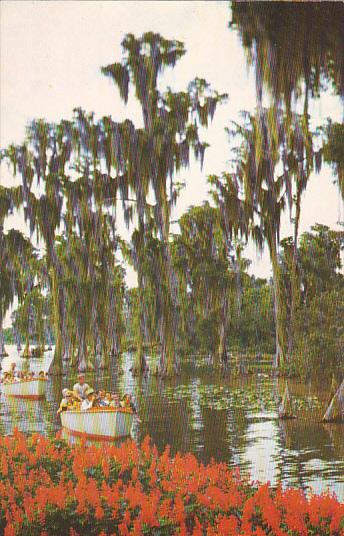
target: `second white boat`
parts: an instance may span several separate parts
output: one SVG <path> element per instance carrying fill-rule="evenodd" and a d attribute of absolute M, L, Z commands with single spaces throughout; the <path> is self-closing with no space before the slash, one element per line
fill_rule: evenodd
<path fill-rule="evenodd" d="M 2 383 L 2 389 L 3 393 L 11 397 L 33 399 L 38 399 L 44 397 L 45 395 L 46 384 L 48 380 L 45 378 L 32 378 L 34 379 L 22 380 L 10 383 Z"/>

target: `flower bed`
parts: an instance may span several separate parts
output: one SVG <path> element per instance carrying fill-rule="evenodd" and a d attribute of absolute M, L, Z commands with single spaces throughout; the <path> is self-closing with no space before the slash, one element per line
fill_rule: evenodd
<path fill-rule="evenodd" d="M 147 437 L 139 448 L 132 439 L 120 447 L 108 445 L 101 448 L 82 446 L 70 447 L 58 439 L 50 440 L 40 435 L 27 436 L 17 431 L 13 435 L 0 438 L 0 532 L 7 536 L 29 536 L 126 535 L 130 534 L 215 536 L 220 535 L 269 535 L 273 536 L 292 535 L 344 535 L 344 506 L 331 494 L 306 496 L 297 489 L 273 489 L 268 485 L 253 485 L 223 463 L 200 464 L 192 454 L 170 456 L 168 447 L 161 456 Z"/>

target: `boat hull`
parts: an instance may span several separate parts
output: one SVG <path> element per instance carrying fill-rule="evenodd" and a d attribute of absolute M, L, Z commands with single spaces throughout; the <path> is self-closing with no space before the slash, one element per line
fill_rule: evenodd
<path fill-rule="evenodd" d="M 133 418 L 133 413 L 124 409 L 102 409 L 104 408 L 85 411 L 65 411 L 61 413 L 61 423 L 63 428 L 71 434 L 76 435 L 89 437 L 94 439 L 105 440 L 111 440 L 125 437 L 130 435 Z"/>
<path fill-rule="evenodd" d="M 43 398 L 45 395 L 46 384 L 48 380 L 47 379 L 37 378 L 38 379 L 26 380 L 7 384 L 3 384 L 2 388 L 3 392 L 6 396 L 18 398 L 36 399 Z"/>

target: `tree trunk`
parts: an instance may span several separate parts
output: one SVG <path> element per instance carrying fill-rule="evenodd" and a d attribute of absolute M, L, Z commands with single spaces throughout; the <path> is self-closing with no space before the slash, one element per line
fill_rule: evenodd
<path fill-rule="evenodd" d="M 95 369 L 95 357 L 90 350 L 89 352 L 87 347 L 86 352 L 86 370 L 89 371 L 94 371 Z M 104 362 L 104 369 L 105 367 L 105 360 Z M 79 371 L 81 372 L 80 369 Z"/>
<path fill-rule="evenodd" d="M 219 344 L 217 354 L 217 359 L 218 365 L 222 366 L 225 370 L 228 366 L 228 358 L 226 346 L 227 345 L 228 323 L 228 309 L 229 301 L 227 293 L 225 293 L 224 298 L 222 303 L 221 314 L 221 321 L 219 337 Z"/>
<path fill-rule="evenodd" d="M 284 296 L 283 295 L 282 281 L 281 277 L 280 268 L 278 261 L 276 242 L 275 240 L 270 240 L 269 243 L 270 256 L 272 264 L 273 274 L 273 280 L 274 290 L 273 294 L 274 298 L 275 333 L 276 346 L 273 364 L 273 368 L 277 369 L 285 363 L 285 350 L 286 346 L 285 327 L 285 307 L 283 303 Z"/>
<path fill-rule="evenodd" d="M 117 314 L 115 294 L 115 291 L 112 285 L 110 285 L 109 292 L 109 308 L 108 323 L 107 336 L 109 343 L 107 348 L 107 352 L 114 356 L 118 355 L 120 351 L 120 341 L 118 335 Z"/>
<path fill-rule="evenodd" d="M 0 326 L 0 357 L 4 357 L 8 355 L 6 351 L 4 340 L 4 337 L 2 328 Z"/>
<path fill-rule="evenodd" d="M 301 191 L 298 187 L 296 199 L 296 207 L 293 250 L 291 274 L 291 297 L 289 321 L 288 338 L 287 351 L 288 361 L 291 362 L 294 346 L 295 324 L 295 315 L 300 302 L 300 284 L 298 270 L 298 236 L 301 207 Z"/>
<path fill-rule="evenodd" d="M 20 352 L 22 350 L 21 343 L 20 335 L 16 329 L 15 331 L 15 339 L 17 351 Z M 1 333 L 0 335 L 0 341 L 1 339 Z"/>
<path fill-rule="evenodd" d="M 137 335 L 137 350 L 135 354 L 135 360 L 133 370 L 133 374 L 137 374 L 136 375 L 144 373 L 147 367 L 146 359 L 144 352 L 144 337 L 146 330 L 146 307 L 144 301 L 144 280 L 143 276 L 142 271 L 139 266 L 138 275 L 138 287 L 139 309 L 139 329 Z"/>
<path fill-rule="evenodd" d="M 143 373 L 145 372 L 147 367 L 146 360 L 144 352 L 144 348 L 142 339 L 141 338 L 138 342 L 136 351 L 134 357 L 134 364 L 133 371 L 132 371 L 134 375 L 138 375 Z"/>
<path fill-rule="evenodd" d="M 31 357 L 31 354 L 29 344 L 29 337 L 27 333 L 26 337 L 26 341 L 25 346 L 23 352 L 23 357 Z"/>
<path fill-rule="evenodd" d="M 76 346 L 74 344 L 71 348 L 70 365 L 71 368 L 76 368 L 77 366 L 78 351 Z"/>
<path fill-rule="evenodd" d="M 168 335 L 166 338 L 166 331 L 164 334 L 164 340 L 161 347 L 160 365 L 159 370 L 159 375 L 163 378 L 169 378 L 173 377 L 177 370 L 174 368 L 174 357 L 173 350 L 171 353 L 171 347 L 173 346 L 168 340 Z"/>
<path fill-rule="evenodd" d="M 48 370 L 48 374 L 51 375 L 56 376 L 63 375 L 63 371 L 61 355 L 59 350 L 56 345 L 54 354 L 53 359 Z"/>
<path fill-rule="evenodd" d="M 62 374 L 63 369 L 62 360 L 68 359 L 68 351 L 70 347 L 69 337 L 67 332 L 65 302 L 65 295 L 64 291 L 59 284 L 59 276 L 62 272 L 62 269 L 60 265 L 54 248 L 52 248 L 52 253 L 53 259 L 51 291 L 52 295 L 53 316 L 55 335 L 55 345 L 54 360 L 53 358 L 54 365 L 50 372 L 52 374 Z"/>
<path fill-rule="evenodd" d="M 289 392 L 288 386 L 287 382 L 285 388 L 285 389 L 281 405 L 280 406 L 278 412 L 280 420 L 281 419 L 288 419 L 295 418 L 295 416 L 293 412 L 293 406 L 292 399 Z"/>
<path fill-rule="evenodd" d="M 165 361 L 163 368 L 165 369 L 165 376 L 172 376 L 176 373 L 179 373 L 179 365 L 176 348 L 178 337 L 179 313 L 179 284 L 177 275 L 174 269 L 168 239 L 168 223 L 164 222 L 163 217 L 163 210 L 157 202 L 158 211 L 158 219 L 162 243 L 163 261 L 165 270 L 166 284 L 166 290 L 169 295 L 163 298 L 167 308 L 169 309 L 166 320 L 162 327 L 164 334 L 166 353 L 164 357 Z"/>
<path fill-rule="evenodd" d="M 323 422 L 344 422 L 344 378 L 341 384 L 332 399 L 323 417 Z"/>
<path fill-rule="evenodd" d="M 88 352 L 86 339 L 86 335 L 82 327 L 81 322 L 78 322 L 77 337 L 77 368 L 78 372 L 86 372 L 88 365 L 87 356 Z"/>

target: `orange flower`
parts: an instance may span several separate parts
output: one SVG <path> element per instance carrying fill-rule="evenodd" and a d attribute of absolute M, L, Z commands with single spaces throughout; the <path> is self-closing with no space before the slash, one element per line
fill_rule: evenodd
<path fill-rule="evenodd" d="M 5 453 L 2 453 L 1 456 L 1 464 L 0 471 L 3 477 L 4 475 L 4 477 L 8 476 L 8 464 L 7 457 Z"/>
<path fill-rule="evenodd" d="M 203 533 L 202 526 L 197 516 L 195 516 L 195 520 L 194 518 L 195 523 L 192 534 L 192 536 L 203 536 Z"/>
<path fill-rule="evenodd" d="M 29 439 L 16 430 L 13 437 L 0 437 L 1 472 L 0 485 L 0 506 L 6 526 L 4 530 L 5 536 L 11 536 L 23 529 L 24 519 L 27 524 L 40 522 L 43 536 L 49 531 L 46 525 L 47 507 L 52 506 L 66 519 L 62 532 L 69 531 L 69 536 L 79 536 L 73 528 L 68 529 L 68 514 L 72 523 L 76 515 L 85 515 L 96 526 L 103 527 L 105 515 L 113 518 L 119 524 L 117 534 L 139 535 L 161 525 L 168 524 L 168 530 L 177 535 L 216 536 L 220 535 L 263 536 L 268 532 L 277 536 L 286 536 L 291 533 L 305 536 L 310 533 L 337 536 L 343 533 L 344 507 L 335 496 L 328 493 L 307 497 L 301 490 L 293 489 L 271 488 L 269 484 L 262 485 L 251 483 L 236 471 L 231 471 L 226 464 L 212 462 L 204 467 L 192 454 L 170 456 L 169 448 L 159 457 L 156 447 L 146 437 L 140 449 L 132 440 L 119 447 L 112 445 L 100 448 L 92 447 L 57 448 L 55 443 L 36 434 Z M 113 480 L 112 467 L 123 477 Z M 41 465 L 42 457 L 50 463 Z M 74 474 L 71 478 L 71 467 Z"/>
<path fill-rule="evenodd" d="M 15 527 L 11 524 L 9 524 L 5 527 L 4 532 L 4 536 L 16 536 L 16 534 Z"/>
<path fill-rule="evenodd" d="M 217 532 L 219 536 L 228 536 L 238 534 L 238 532 L 239 524 L 237 518 L 232 515 L 228 517 L 221 516 L 218 518 L 217 527 Z"/>

